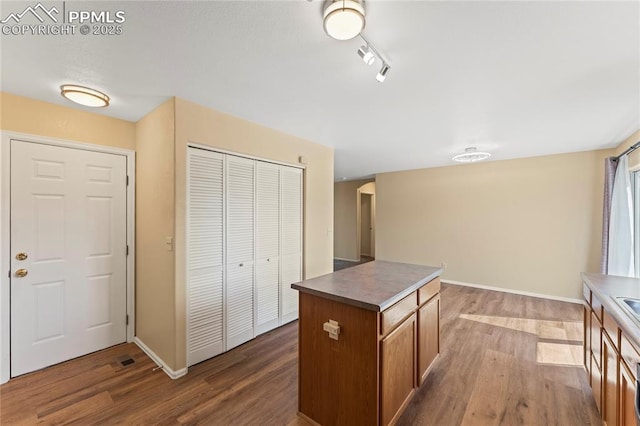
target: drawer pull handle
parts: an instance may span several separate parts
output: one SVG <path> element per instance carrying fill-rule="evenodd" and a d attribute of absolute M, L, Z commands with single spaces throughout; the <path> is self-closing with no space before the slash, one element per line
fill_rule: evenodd
<path fill-rule="evenodd" d="M 337 340 L 339 339 L 340 327 L 338 322 L 333 320 L 329 320 L 329 321 L 324 323 L 323 326 L 323 330 L 329 333 L 329 337 L 332 339 Z"/>

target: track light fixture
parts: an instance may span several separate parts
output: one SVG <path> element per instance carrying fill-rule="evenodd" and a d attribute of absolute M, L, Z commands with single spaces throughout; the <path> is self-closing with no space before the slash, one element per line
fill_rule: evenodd
<path fill-rule="evenodd" d="M 364 28 L 366 23 L 365 17 L 364 0 L 325 0 L 324 5 L 323 24 L 325 32 L 331 37 L 337 40 L 349 40 L 358 36 L 363 40 L 365 44 L 360 46 L 356 52 L 366 65 L 372 65 L 375 61 L 376 57 L 381 60 L 382 66 L 376 77 L 377 82 L 384 82 L 391 67 L 388 62 L 362 34 Z"/>
<path fill-rule="evenodd" d="M 389 64 L 374 46 L 361 34 L 359 34 L 360 38 L 366 43 L 360 47 L 357 52 L 363 61 L 368 65 L 370 65 L 374 63 L 376 57 L 379 58 L 382 63 L 382 66 L 375 79 L 379 82 L 384 82 L 388 73 L 391 68 Z"/>
<path fill-rule="evenodd" d="M 375 61 L 375 56 L 371 50 L 368 45 L 362 45 L 358 50 L 358 55 L 360 56 L 364 63 L 368 65 L 372 65 Z"/>
<path fill-rule="evenodd" d="M 387 74 L 390 69 L 389 65 L 383 62 L 383 64 L 380 70 L 376 76 L 376 80 L 381 83 L 385 81 L 386 77 Z"/>

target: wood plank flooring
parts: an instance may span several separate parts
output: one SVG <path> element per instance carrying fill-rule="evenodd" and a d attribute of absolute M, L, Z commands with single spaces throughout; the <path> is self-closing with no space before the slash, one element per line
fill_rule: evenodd
<path fill-rule="evenodd" d="M 426 380 L 398 422 L 403 425 L 601 425 L 583 367 L 571 365 L 571 349 L 565 363 L 561 346 L 575 347 L 581 344 L 574 327 L 582 318 L 582 306 L 529 297 L 449 285 L 442 285 L 441 353 Z M 133 344 L 124 344 L 43 370 L 13 379 L 0 387 L 0 424 L 147 424 L 262 425 L 306 425 L 297 415 L 297 321 L 264 335 L 225 354 L 191 367 L 187 376 L 173 381 L 161 371 L 151 371 L 156 365 Z M 116 361 L 125 354 L 131 356 L 136 363 L 123 367 Z"/>

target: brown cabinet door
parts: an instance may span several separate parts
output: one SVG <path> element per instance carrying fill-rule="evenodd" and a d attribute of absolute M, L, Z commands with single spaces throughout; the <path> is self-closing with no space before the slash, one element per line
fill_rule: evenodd
<path fill-rule="evenodd" d="M 598 367 L 602 366 L 601 346 L 602 344 L 602 324 L 598 318 L 592 310 L 591 315 L 591 337 L 590 341 L 591 345 L 591 351 L 593 356 L 593 360 Z M 592 361 L 592 368 L 594 367 Z"/>
<path fill-rule="evenodd" d="M 624 363 L 619 363 L 620 375 L 620 384 L 619 425 L 624 426 L 636 426 L 635 409 L 636 386 L 636 382 L 635 378 Z"/>
<path fill-rule="evenodd" d="M 418 363 L 417 378 L 418 384 L 422 384 L 426 377 L 429 368 L 439 353 L 439 323 L 440 301 L 440 296 L 436 295 L 418 310 L 418 341 L 417 345 L 418 355 Z"/>
<path fill-rule="evenodd" d="M 590 386 L 591 384 L 591 379 L 590 375 L 591 365 L 591 311 L 590 306 L 585 304 L 583 307 L 583 320 L 584 324 L 583 341 L 583 361 L 587 374 L 589 381 Z"/>
<path fill-rule="evenodd" d="M 595 362 L 595 360 L 592 360 L 591 367 L 591 383 L 592 391 L 597 408 L 600 413 L 602 413 L 602 404 L 601 406 L 602 398 L 601 400 L 602 392 L 602 376 L 600 368 Z"/>
<path fill-rule="evenodd" d="M 607 425 L 616 425 L 618 414 L 618 396 L 617 392 L 618 386 L 618 355 L 615 347 L 608 334 L 603 332 L 602 337 L 602 416 Z"/>
<path fill-rule="evenodd" d="M 395 421 L 400 412 L 413 395 L 416 381 L 415 367 L 416 363 L 416 314 L 414 313 L 385 338 L 381 342 L 381 372 L 380 395 L 381 407 L 380 424 L 385 425 Z"/>

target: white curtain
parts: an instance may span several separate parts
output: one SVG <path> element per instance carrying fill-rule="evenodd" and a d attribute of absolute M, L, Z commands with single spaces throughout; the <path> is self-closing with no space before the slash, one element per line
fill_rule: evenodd
<path fill-rule="evenodd" d="M 609 228 L 608 269 L 608 274 L 612 275 L 627 276 L 631 277 L 635 276 L 634 266 L 633 227 L 633 211 L 631 181 L 628 165 L 628 156 L 621 156 L 615 175 L 611 205 L 611 214 Z"/>

